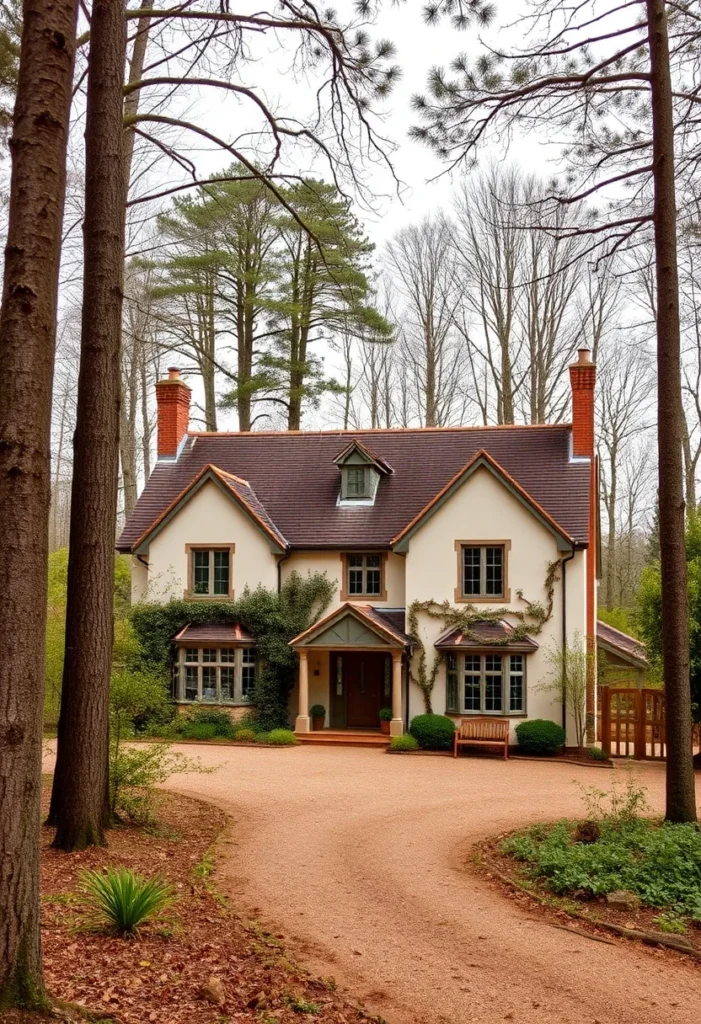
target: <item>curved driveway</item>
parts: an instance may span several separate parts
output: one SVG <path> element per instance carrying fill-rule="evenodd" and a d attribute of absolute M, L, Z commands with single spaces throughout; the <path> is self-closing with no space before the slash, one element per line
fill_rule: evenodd
<path fill-rule="evenodd" d="M 569 933 L 503 895 L 465 865 L 472 842 L 527 823 L 583 813 L 579 785 L 607 787 L 614 773 L 557 764 L 494 759 L 390 756 L 371 749 L 208 747 L 196 751 L 205 764 L 221 766 L 215 774 L 174 776 L 168 788 L 211 801 L 233 815 L 235 827 L 219 858 L 219 877 L 239 905 L 281 934 L 302 963 L 321 975 L 334 975 L 341 987 L 392 1022 L 532 1022 L 556 1024 L 684 1024 L 697 1019 L 701 1005 L 701 968 L 686 961 L 623 942 L 608 945 Z M 661 808 L 664 774 L 659 766 L 645 765 L 639 770 L 654 805 Z"/>

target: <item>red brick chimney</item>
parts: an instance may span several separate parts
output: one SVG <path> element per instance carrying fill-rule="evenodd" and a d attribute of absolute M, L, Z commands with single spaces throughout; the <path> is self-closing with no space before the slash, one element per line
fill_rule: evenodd
<path fill-rule="evenodd" d="M 578 361 L 569 367 L 572 396 L 573 455 L 581 457 L 593 457 L 595 444 L 594 433 L 594 397 L 596 377 L 596 366 L 591 360 L 591 351 L 587 348 L 579 348 L 578 353 Z"/>
<path fill-rule="evenodd" d="M 156 383 L 157 415 L 157 457 L 173 458 L 177 455 L 179 447 L 188 429 L 191 390 L 181 378 L 179 369 L 171 366 L 168 370 L 168 378 Z"/>

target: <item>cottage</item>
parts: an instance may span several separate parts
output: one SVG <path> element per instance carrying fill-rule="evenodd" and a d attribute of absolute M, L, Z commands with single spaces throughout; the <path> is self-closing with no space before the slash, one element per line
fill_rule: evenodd
<path fill-rule="evenodd" d="M 549 652 L 567 642 L 596 644 L 597 485 L 594 433 L 595 367 L 586 348 L 571 369 L 572 423 L 519 426 L 300 432 L 210 433 L 188 430 L 190 390 L 175 368 L 158 385 L 158 462 L 117 544 L 132 556 L 133 598 L 165 601 L 174 595 L 208 603 L 233 598 L 248 586 L 278 587 L 291 572 L 325 571 L 336 584 L 334 604 L 324 617 L 292 641 L 299 660 L 298 680 L 290 701 L 290 722 L 299 734 L 310 730 L 310 706 L 321 703 L 326 710 L 325 728 L 336 730 L 378 729 L 380 709 L 392 708 L 391 734 L 401 734 L 424 707 L 424 691 L 429 690 L 434 711 L 451 715 L 505 716 L 513 728 L 526 718 L 564 719 L 559 697 L 541 686 L 552 670 Z M 233 627 L 185 627 L 176 637 L 178 674 L 175 698 L 182 703 L 201 701 L 241 710 L 255 697 L 256 639 Z M 595 681 L 593 673 L 586 704 L 591 723 L 595 712 Z"/>

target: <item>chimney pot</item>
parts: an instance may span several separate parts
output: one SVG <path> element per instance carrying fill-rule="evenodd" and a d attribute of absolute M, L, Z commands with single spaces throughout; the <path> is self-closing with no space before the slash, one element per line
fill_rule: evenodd
<path fill-rule="evenodd" d="M 578 363 L 582 365 L 593 365 L 591 359 L 591 349 L 585 346 L 578 349 Z"/>
<path fill-rule="evenodd" d="M 169 366 L 167 378 L 156 383 L 157 415 L 157 453 L 159 458 L 173 458 L 177 456 L 180 445 L 188 430 L 191 390 L 181 377 L 179 368 Z"/>

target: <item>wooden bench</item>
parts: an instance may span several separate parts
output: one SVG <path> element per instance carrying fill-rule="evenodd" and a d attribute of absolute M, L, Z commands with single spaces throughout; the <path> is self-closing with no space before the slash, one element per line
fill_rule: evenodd
<path fill-rule="evenodd" d="M 459 747 L 470 745 L 480 746 L 484 745 L 503 746 L 504 759 L 508 759 L 508 744 L 510 729 L 510 723 L 508 719 L 476 718 L 461 718 L 455 731 L 453 756 L 457 757 Z"/>

